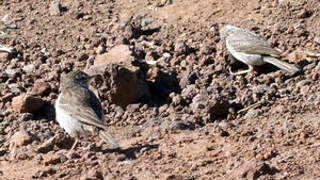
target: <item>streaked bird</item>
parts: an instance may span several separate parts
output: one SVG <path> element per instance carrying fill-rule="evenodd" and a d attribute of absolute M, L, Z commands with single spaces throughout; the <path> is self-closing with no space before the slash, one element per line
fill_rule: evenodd
<path fill-rule="evenodd" d="M 294 65 L 290 64 L 278 59 L 280 57 L 281 53 L 277 50 L 271 47 L 266 40 L 263 39 L 256 34 L 246 29 L 239 28 L 231 25 L 225 25 L 220 31 L 220 36 L 222 40 L 225 40 L 226 46 L 229 52 L 238 60 L 248 65 L 248 70 L 243 70 L 235 73 L 231 72 L 234 75 L 238 75 L 247 73 L 253 71 L 253 66 L 259 66 L 268 63 L 272 64 L 283 70 L 287 71 L 291 76 L 300 71 L 301 69 Z"/>
<path fill-rule="evenodd" d="M 74 71 L 76 72 L 71 72 L 62 77 L 60 88 L 60 93 L 57 100 L 55 104 L 56 119 L 59 124 L 67 133 L 76 138 L 75 142 L 70 150 L 73 150 L 76 146 L 79 140 L 79 135 L 83 134 L 87 134 L 98 131 L 100 137 L 106 142 L 114 149 L 119 147 L 118 143 L 114 139 L 107 131 L 107 128 L 101 104 L 99 100 L 96 96 L 89 88 L 89 80 L 96 76 L 91 76 L 81 71 Z"/>

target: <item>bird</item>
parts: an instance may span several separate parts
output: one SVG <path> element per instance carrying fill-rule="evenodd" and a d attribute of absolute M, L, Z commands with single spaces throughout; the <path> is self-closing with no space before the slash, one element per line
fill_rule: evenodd
<path fill-rule="evenodd" d="M 243 29 L 229 24 L 224 26 L 220 30 L 220 37 L 225 43 L 228 51 L 238 60 L 248 65 L 248 69 L 235 72 L 229 71 L 233 75 L 239 75 L 248 73 L 253 71 L 253 67 L 262 65 L 266 63 L 270 63 L 277 67 L 286 71 L 291 75 L 293 75 L 300 71 L 300 68 L 294 65 L 290 64 L 278 59 L 281 55 L 281 52 L 273 48 L 269 45 L 267 41 L 260 37 L 256 34 L 246 29 Z"/>
<path fill-rule="evenodd" d="M 119 148 L 119 144 L 117 142 L 107 131 L 107 127 L 104 116 L 102 107 L 98 97 L 89 89 L 89 81 L 98 75 L 94 75 L 90 76 L 86 73 L 78 70 L 78 71 L 69 72 L 69 73 L 61 77 L 60 93 L 55 103 L 55 109 L 56 119 L 60 126 L 69 134 L 74 137 L 75 137 L 75 141 L 71 147 L 70 152 L 75 148 L 79 140 L 79 135 L 85 134 L 94 133 L 98 131 L 100 138 L 106 142 L 110 145 L 113 150 Z"/>

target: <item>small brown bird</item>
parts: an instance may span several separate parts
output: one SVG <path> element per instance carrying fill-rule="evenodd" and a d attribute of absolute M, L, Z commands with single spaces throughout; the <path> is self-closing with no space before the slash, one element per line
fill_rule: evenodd
<path fill-rule="evenodd" d="M 253 66 L 259 66 L 268 63 L 272 64 L 283 70 L 287 71 L 291 76 L 301 70 L 297 67 L 295 65 L 289 64 L 283 61 L 279 60 L 281 53 L 270 46 L 267 41 L 263 39 L 254 33 L 248 30 L 239 28 L 231 25 L 225 25 L 220 31 L 221 40 L 225 40 L 228 51 L 238 60 L 248 65 L 249 69 L 240 71 L 235 73 L 231 71 L 231 74 L 236 75 L 244 74 L 253 71 Z"/>
<path fill-rule="evenodd" d="M 77 144 L 79 135 L 98 130 L 99 136 L 113 148 L 119 148 L 118 144 L 107 131 L 107 128 L 104 117 L 102 107 L 99 100 L 93 92 L 88 88 L 90 79 L 96 76 L 91 76 L 81 71 L 74 71 L 76 72 L 71 72 L 66 75 L 62 77 L 60 88 L 61 91 L 55 104 L 56 119 L 61 127 L 69 134 L 75 137 L 76 140 L 70 150 L 73 150 Z"/>

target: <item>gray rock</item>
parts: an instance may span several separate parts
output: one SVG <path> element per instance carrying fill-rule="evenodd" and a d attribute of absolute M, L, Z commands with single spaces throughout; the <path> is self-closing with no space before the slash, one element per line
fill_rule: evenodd
<path fill-rule="evenodd" d="M 141 21 L 141 26 L 146 26 L 153 23 L 154 21 L 154 19 L 152 18 L 142 18 Z"/>
<path fill-rule="evenodd" d="M 60 16 L 62 12 L 61 8 L 62 9 L 61 5 L 59 1 L 53 1 L 50 5 L 49 10 L 49 14 L 52 16 Z"/>
<path fill-rule="evenodd" d="M 23 71 L 29 74 L 34 72 L 35 70 L 35 65 L 34 64 L 30 64 L 28 65 L 27 65 L 23 67 Z"/>

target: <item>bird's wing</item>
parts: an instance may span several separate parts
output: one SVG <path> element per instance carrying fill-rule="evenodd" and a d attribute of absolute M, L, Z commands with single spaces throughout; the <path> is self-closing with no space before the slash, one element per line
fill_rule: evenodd
<path fill-rule="evenodd" d="M 250 32 L 242 31 L 240 32 L 236 32 L 230 35 L 226 38 L 226 43 L 227 43 L 237 51 L 240 52 L 251 54 L 257 54 L 268 55 L 276 57 L 279 57 L 281 53 L 270 46 L 267 41 L 261 38 L 255 34 Z"/>
<path fill-rule="evenodd" d="M 61 93 L 62 93 L 60 97 L 59 107 L 71 116 L 83 123 L 94 126 L 99 128 L 106 129 L 106 125 L 104 121 L 103 111 L 100 103 L 99 100 L 91 90 L 84 88 L 80 88 L 76 87 L 78 88 L 72 88 L 63 90 Z"/>

